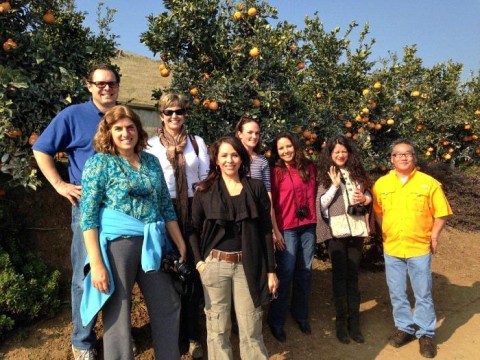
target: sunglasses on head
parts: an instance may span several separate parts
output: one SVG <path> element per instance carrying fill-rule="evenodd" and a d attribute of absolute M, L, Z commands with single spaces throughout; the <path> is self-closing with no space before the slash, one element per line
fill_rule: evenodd
<path fill-rule="evenodd" d="M 162 113 L 166 116 L 172 116 L 175 112 L 175 114 L 180 116 L 185 114 L 186 110 L 184 109 L 178 109 L 176 110 L 163 110 Z"/>
<path fill-rule="evenodd" d="M 106 87 L 108 84 L 109 88 L 116 88 L 119 86 L 118 82 L 114 81 L 109 82 L 103 81 L 89 81 L 90 84 L 94 84 L 96 87 L 101 89 Z"/>

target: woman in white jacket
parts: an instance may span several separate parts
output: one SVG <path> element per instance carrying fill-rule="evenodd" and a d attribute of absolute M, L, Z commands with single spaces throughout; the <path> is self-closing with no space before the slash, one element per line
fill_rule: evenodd
<path fill-rule="evenodd" d="M 186 108 L 186 100 L 183 95 L 172 93 L 165 93 L 158 102 L 158 108 L 161 124 L 156 136 L 149 139 L 149 147 L 146 151 L 154 155 L 159 159 L 165 178 L 177 215 L 180 228 L 184 237 L 188 238 L 191 231 L 191 208 L 195 184 L 206 178 L 209 168 L 209 160 L 208 151 L 204 141 L 201 137 L 189 134 L 185 126 Z M 180 337 L 180 341 L 189 340 L 189 353 L 195 359 L 204 356 L 199 340 L 199 325 L 198 312 L 199 302 L 202 297 L 202 287 L 196 271 L 188 292 L 182 296 L 182 309 Z M 188 254 L 188 262 L 193 266 L 192 254 Z"/>

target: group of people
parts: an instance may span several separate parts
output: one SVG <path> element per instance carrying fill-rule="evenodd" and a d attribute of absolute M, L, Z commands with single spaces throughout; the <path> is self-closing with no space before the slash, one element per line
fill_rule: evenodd
<path fill-rule="evenodd" d="M 431 255 L 435 253 L 445 220 L 452 212 L 439 183 L 416 169 L 415 146 L 407 139 L 398 140 L 392 144 L 391 159 L 393 170 L 373 185 L 354 146 L 343 135 L 330 139 L 322 150 L 318 164 L 309 161 L 295 136 L 287 132 L 278 134 L 271 144 L 269 160 L 260 153 L 260 124 L 255 118 L 241 117 L 233 135 L 221 137 L 207 148 L 202 138 L 188 133 L 185 123 L 187 100 L 179 94 L 164 94 L 157 105 L 161 123 L 156 135 L 149 139 L 137 114 L 126 105 L 117 105 L 120 77 L 114 67 L 102 64 L 91 68 L 86 84 L 92 96 L 90 102 L 70 106 L 58 114 L 32 147 L 40 169 L 54 188 L 72 203 L 72 349 L 75 359 L 95 359 L 96 334 L 93 330 L 98 312 L 102 310 L 104 359 L 133 359 L 130 312 L 132 287 L 137 282 L 145 298 L 151 323 L 153 346 L 157 359 L 180 359 L 178 341 L 188 341 L 191 357 L 200 358 L 205 355 L 200 342 L 199 309 L 203 300 L 206 319 L 208 357 L 212 359 L 233 359 L 230 335 L 232 324 L 238 327 L 240 354 L 242 359 L 269 359 L 262 332 L 263 309 L 268 307 L 267 322 L 273 336 L 280 342 L 286 342 L 285 325 L 289 311 L 303 333 L 312 334 L 309 313 L 313 261 L 316 245 L 325 241 L 332 264 L 332 284 L 336 315 L 336 336 L 341 343 L 365 342 L 360 327 L 360 295 L 358 276 L 364 239 L 375 229 L 375 218 L 382 232 L 387 282 L 390 293 L 396 330 L 388 342 L 396 348 L 418 338 L 422 356 L 434 358 L 437 349 L 433 341 L 436 321 L 432 297 Z M 187 264 L 192 269 L 187 292 L 178 293 L 169 273 L 161 270 L 163 258 L 176 253 L 176 264 Z M 68 152 L 70 182 L 63 181 L 56 169 L 53 156 L 60 150 Z M 413 315 L 407 295 L 407 275 L 415 295 L 415 308 Z"/>

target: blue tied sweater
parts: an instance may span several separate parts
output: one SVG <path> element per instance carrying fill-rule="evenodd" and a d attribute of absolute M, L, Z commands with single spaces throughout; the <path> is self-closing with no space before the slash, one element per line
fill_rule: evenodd
<path fill-rule="evenodd" d="M 164 221 L 146 224 L 135 218 L 118 211 L 106 208 L 101 208 L 99 215 L 100 222 L 99 233 L 99 241 L 102 258 L 107 269 L 110 282 L 109 289 L 107 294 L 101 292 L 92 286 L 91 277 L 91 272 L 89 271 L 84 280 L 84 291 L 81 302 L 80 312 L 83 325 L 86 326 L 97 314 L 114 291 L 115 287 L 111 270 L 107 255 L 107 242 L 115 240 L 123 236 L 145 236 L 142 247 L 141 264 L 144 272 L 158 271 L 161 264 L 162 252 L 171 250 L 171 246 L 166 237 L 166 230 Z M 89 266 L 89 258 L 87 257 L 85 266 Z"/>

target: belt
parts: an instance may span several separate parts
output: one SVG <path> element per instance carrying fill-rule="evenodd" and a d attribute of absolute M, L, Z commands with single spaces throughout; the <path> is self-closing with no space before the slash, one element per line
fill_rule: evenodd
<path fill-rule="evenodd" d="M 212 258 L 215 258 L 219 260 L 234 263 L 242 262 L 242 252 L 225 252 L 215 249 L 213 249 L 210 254 L 211 254 Z"/>

